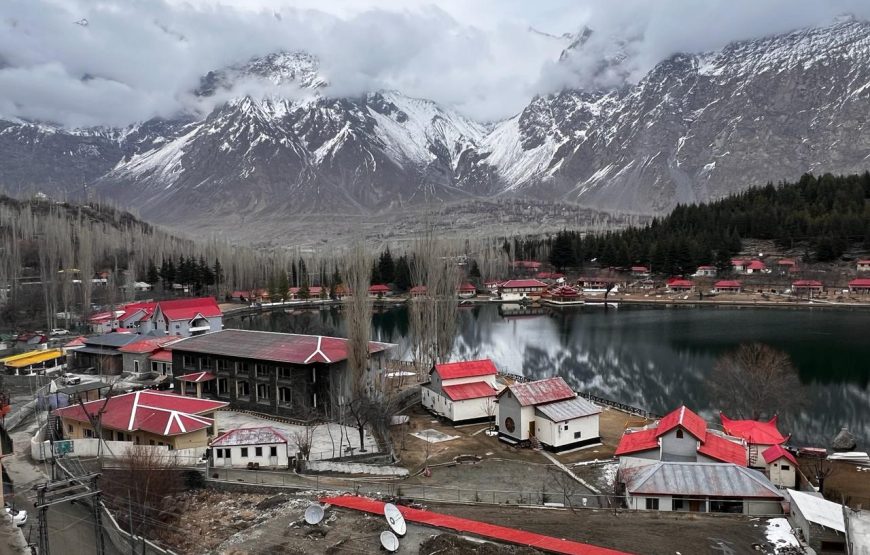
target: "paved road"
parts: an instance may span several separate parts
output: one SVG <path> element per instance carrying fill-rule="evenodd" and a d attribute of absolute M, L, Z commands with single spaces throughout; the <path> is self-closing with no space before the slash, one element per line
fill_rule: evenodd
<path fill-rule="evenodd" d="M 15 492 L 14 500 L 16 508 L 26 509 L 28 513 L 28 522 L 23 529 L 25 538 L 35 545 L 38 540 L 37 527 L 38 523 L 37 512 L 33 507 L 37 495 L 32 486 L 45 482 L 50 471 L 48 466 L 35 464 L 29 457 L 30 439 L 35 431 L 35 425 L 23 427 L 12 434 L 14 445 L 14 454 L 4 458 L 3 463 L 13 481 Z M 96 552 L 96 538 L 92 511 L 85 505 L 78 503 L 61 503 L 48 509 L 49 547 L 55 553 L 70 553 L 83 554 Z M 106 539 L 106 554 L 111 555 L 121 555 Z"/>

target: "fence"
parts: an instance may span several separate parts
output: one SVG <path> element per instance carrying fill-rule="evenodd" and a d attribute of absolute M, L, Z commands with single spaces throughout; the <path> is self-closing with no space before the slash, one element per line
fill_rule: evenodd
<path fill-rule="evenodd" d="M 646 410 L 619 402 L 597 396 L 581 391 L 576 391 L 577 395 L 601 405 L 609 406 L 630 414 L 634 414 L 649 419 L 659 419 L 661 416 Z M 517 382 L 524 383 L 531 381 L 528 377 L 510 373 L 501 372 L 498 374 Z"/>
<path fill-rule="evenodd" d="M 78 457 L 91 458 L 103 457 L 104 463 L 110 465 L 120 459 L 127 457 L 132 452 L 144 449 L 158 454 L 161 462 L 175 466 L 186 467 L 195 467 L 203 462 L 202 458 L 205 452 L 206 448 L 197 448 L 178 450 L 171 450 L 166 446 L 139 445 L 129 442 L 99 440 L 95 438 L 52 441 L 45 440 L 45 425 L 38 430 L 31 440 L 31 457 L 37 461 L 45 461 L 70 455 Z"/>

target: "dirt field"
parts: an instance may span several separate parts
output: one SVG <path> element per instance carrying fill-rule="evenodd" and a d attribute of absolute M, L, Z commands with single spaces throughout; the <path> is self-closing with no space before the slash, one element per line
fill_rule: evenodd
<path fill-rule="evenodd" d="M 830 474 L 824 479 L 824 491 L 825 497 L 838 503 L 844 503 L 853 508 L 870 506 L 870 471 L 857 469 L 866 468 L 843 461 L 825 461 L 821 462 L 817 459 L 800 458 L 799 463 L 804 474 L 817 486 L 815 475 L 820 463 L 825 470 L 830 470 Z"/>
<path fill-rule="evenodd" d="M 525 509 L 514 507 L 486 507 L 482 506 L 429 504 L 428 509 L 466 518 L 497 523 L 501 525 L 644 555 L 672 555 L 676 553 L 698 555 L 746 554 L 773 553 L 773 548 L 765 540 L 765 519 L 734 516 L 686 515 L 652 512 L 615 512 L 599 510 L 580 510 L 575 513 L 563 510 Z"/>

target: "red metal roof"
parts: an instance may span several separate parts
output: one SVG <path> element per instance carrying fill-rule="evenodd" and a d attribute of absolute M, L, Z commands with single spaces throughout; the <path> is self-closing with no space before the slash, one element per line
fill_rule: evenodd
<path fill-rule="evenodd" d="M 579 291 L 575 288 L 568 285 L 563 285 L 556 288 L 550 292 L 550 295 L 554 297 L 575 297 L 579 295 Z"/>
<path fill-rule="evenodd" d="M 115 319 L 115 315 L 114 312 L 103 312 L 94 314 L 89 318 L 89 322 L 94 323 L 107 321 Z"/>
<path fill-rule="evenodd" d="M 501 284 L 500 288 L 510 289 L 511 288 L 538 288 L 545 289 L 547 286 L 547 284 L 536 279 L 517 279 L 515 280 L 509 280 Z"/>
<path fill-rule="evenodd" d="M 747 466 L 747 450 L 745 446 L 734 442 L 713 433 L 707 433 L 703 443 L 698 450 L 699 453 L 723 462 L 729 462 L 743 466 Z"/>
<path fill-rule="evenodd" d="M 510 391 L 517 399 L 521 406 L 537 405 L 572 398 L 576 396 L 574 392 L 561 376 L 547 379 L 522 383 L 515 383 L 500 392 L 499 396 L 503 395 L 506 391 Z"/>
<path fill-rule="evenodd" d="M 382 284 L 374 284 L 376 285 L 371 285 L 369 288 L 369 292 L 372 293 L 385 292 L 389 292 L 390 290 L 391 289 L 387 286 Z"/>
<path fill-rule="evenodd" d="M 190 320 L 199 315 L 207 318 L 223 316 L 214 298 L 210 297 L 201 297 L 203 298 L 180 299 L 164 301 L 160 301 L 156 304 L 169 321 Z"/>
<path fill-rule="evenodd" d="M 659 422 L 656 437 L 660 436 L 679 426 L 689 432 L 696 438 L 701 441 L 705 440 L 707 427 L 706 422 L 698 415 L 686 407 L 681 406 L 665 416 Z"/>
<path fill-rule="evenodd" d="M 769 464 L 781 458 L 785 458 L 795 465 L 798 465 L 797 459 L 780 445 L 773 445 L 762 452 L 762 456 L 765 462 Z"/>
<path fill-rule="evenodd" d="M 792 286 L 795 288 L 805 288 L 807 287 L 818 288 L 823 286 L 822 282 L 817 280 L 798 280 L 793 282 Z"/>
<path fill-rule="evenodd" d="M 742 266 L 745 264 L 745 260 L 741 259 L 732 259 L 731 263 L 733 267 L 734 266 Z"/>
<path fill-rule="evenodd" d="M 160 349 L 152 354 L 147 358 L 154 361 L 172 363 L 172 354 L 170 350 Z"/>
<path fill-rule="evenodd" d="M 649 271 L 648 267 L 644 266 L 632 266 L 631 269 L 632 272 L 649 272 Z"/>
<path fill-rule="evenodd" d="M 230 430 L 216 438 L 210 443 L 210 447 L 217 447 L 270 444 L 288 443 L 287 437 L 281 432 L 270 426 L 263 427 L 243 428 Z"/>
<path fill-rule="evenodd" d="M 497 374 L 497 369 L 491 359 L 478 359 L 480 360 L 464 361 L 449 363 L 436 364 L 433 370 L 444 380 L 492 375 Z"/>
<path fill-rule="evenodd" d="M 870 287 L 870 278 L 858 278 L 850 281 L 848 285 L 851 287 Z"/>
<path fill-rule="evenodd" d="M 348 355 L 348 341 L 342 338 L 310 335 L 301 335 L 250 330 L 227 329 L 182 339 L 172 345 L 173 350 L 274 361 L 300 365 L 320 363 L 330 364 L 346 360 Z M 387 349 L 392 345 L 375 342 L 369 342 L 369 353 L 376 353 Z"/>
<path fill-rule="evenodd" d="M 748 264 L 748 269 L 757 270 L 762 270 L 766 268 L 765 264 L 762 261 L 758 260 L 753 260 Z"/>
<path fill-rule="evenodd" d="M 672 278 L 667 279 L 667 286 L 671 288 L 692 288 L 695 284 L 690 280 L 682 278 Z"/>
<path fill-rule="evenodd" d="M 751 444 L 766 445 L 772 445 L 784 443 L 786 439 L 777 428 L 777 417 L 775 416 L 767 422 L 752 420 L 733 420 L 727 417 L 724 413 L 720 413 L 720 418 L 724 432 L 730 435 L 742 438 Z"/>
<path fill-rule="evenodd" d="M 419 285 L 411 288 L 410 291 L 411 294 L 425 294 L 428 290 L 427 286 L 423 285 Z"/>
<path fill-rule="evenodd" d="M 721 280 L 714 283 L 714 288 L 741 288 L 741 282 L 734 280 Z"/>
<path fill-rule="evenodd" d="M 192 383 L 198 383 L 215 380 L 216 376 L 212 373 L 207 371 L 198 372 L 187 374 L 180 376 L 175 378 L 181 381 Z"/>
<path fill-rule="evenodd" d="M 626 431 L 622 436 L 615 452 L 616 456 L 655 449 L 659 447 L 656 428 L 649 429 L 630 432 Z"/>
<path fill-rule="evenodd" d="M 95 415 L 105 406 L 102 416 L 102 423 L 104 427 L 116 430 L 134 431 L 139 430 L 165 436 L 169 436 L 187 433 L 208 427 L 213 424 L 212 419 L 199 416 L 225 407 L 229 403 L 148 390 L 110 396 L 107 401 L 103 399 L 93 401 L 79 405 L 74 405 L 54 410 L 55 415 L 82 422 L 89 423 L 88 415 Z"/>
<path fill-rule="evenodd" d="M 863 260 L 859 260 L 858 259 L 857 264 L 866 265 L 870 265 L 870 259 L 865 259 Z"/>
<path fill-rule="evenodd" d="M 789 259 L 781 259 L 776 263 L 779 265 L 793 266 L 796 264 L 795 260 Z"/>
<path fill-rule="evenodd" d="M 123 346 L 118 349 L 119 352 L 137 354 L 151 353 L 157 351 L 162 345 L 178 339 L 177 337 L 168 336 L 164 337 L 154 337 L 144 338 L 138 341 L 133 342 Z"/>
<path fill-rule="evenodd" d="M 444 528 L 512 544 L 532 547 L 546 552 L 576 555 L 628 555 L 627 553 L 586 544 L 486 523 L 404 506 L 397 507 L 406 520 L 432 527 Z M 371 513 L 383 517 L 385 503 L 364 497 L 346 495 L 342 496 L 321 498 L 321 502 L 340 507 Z"/>
<path fill-rule="evenodd" d="M 476 287 L 473 284 L 469 283 L 464 283 L 458 287 L 458 290 L 462 292 L 472 292 L 476 291 Z"/>
<path fill-rule="evenodd" d="M 64 344 L 63 347 L 67 349 L 82 346 L 85 344 L 85 336 L 80 336 Z"/>
<path fill-rule="evenodd" d="M 486 397 L 495 396 L 497 392 L 489 383 L 482 381 L 453 385 L 447 385 L 442 388 L 444 392 L 451 400 L 456 401 Z"/>
<path fill-rule="evenodd" d="M 319 296 L 323 290 L 322 286 L 309 286 L 309 296 Z M 289 289 L 289 293 L 294 295 L 298 294 L 302 287 L 292 287 Z"/>

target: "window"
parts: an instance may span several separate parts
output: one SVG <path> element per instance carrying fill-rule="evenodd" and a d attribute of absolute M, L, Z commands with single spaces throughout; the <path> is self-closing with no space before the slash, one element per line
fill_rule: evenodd
<path fill-rule="evenodd" d="M 140 361 L 138 360 L 134 360 L 133 363 L 134 367 L 134 371 L 135 373 L 139 373 L 140 365 Z"/>
<path fill-rule="evenodd" d="M 510 417 L 507 417 L 505 421 L 505 428 L 506 428 L 508 432 L 514 432 L 515 428 L 515 424 L 514 420 Z"/>
<path fill-rule="evenodd" d="M 180 324 L 175 324 L 175 328 L 178 329 L 180 329 Z"/>
<path fill-rule="evenodd" d="M 218 395 L 224 396 L 228 395 L 228 378 L 217 378 L 217 391 Z"/>
<path fill-rule="evenodd" d="M 646 510 L 659 510 L 659 499 L 657 498 L 646 498 L 645 500 L 645 504 Z"/>
<path fill-rule="evenodd" d="M 684 499 L 682 496 L 674 495 L 672 498 L 672 511 L 680 511 L 686 509 L 686 504 Z"/>
<path fill-rule="evenodd" d="M 215 457 L 216 459 L 220 459 L 223 458 L 223 449 L 219 448 L 215 449 Z"/>
<path fill-rule="evenodd" d="M 790 466 L 788 465 L 783 464 L 780 468 L 783 471 L 788 471 L 790 470 Z"/>
<path fill-rule="evenodd" d="M 271 395 L 271 386 L 267 384 L 259 383 L 257 386 L 257 401 L 268 401 Z"/>
<path fill-rule="evenodd" d="M 682 429 L 677 429 L 676 434 L 676 438 L 678 439 L 682 439 L 684 438 L 684 434 Z"/>
<path fill-rule="evenodd" d="M 86 438 L 92 438 L 94 437 L 94 433 L 93 430 L 89 429 L 84 429 L 84 434 Z"/>
<path fill-rule="evenodd" d="M 569 427 L 569 426 L 566 422 L 566 425 L 565 423 L 563 429 L 567 431 Z"/>
<path fill-rule="evenodd" d="M 230 370 L 232 363 L 225 359 L 217 359 L 217 371 L 225 373 Z"/>
<path fill-rule="evenodd" d="M 275 446 L 271 446 L 269 456 L 272 457 L 277 457 L 277 447 Z"/>
<path fill-rule="evenodd" d="M 68 426 L 68 432 L 71 433 L 73 432 L 73 427 L 70 423 Z"/>
<path fill-rule="evenodd" d="M 250 387 L 248 382 L 244 380 L 236 382 L 236 389 L 237 389 L 236 393 L 238 397 L 242 397 L 246 398 L 250 396 Z"/>
<path fill-rule="evenodd" d="M 292 392 L 290 387 L 283 386 L 278 388 L 279 398 L 279 402 L 285 404 L 290 404 L 292 400 Z"/>
<path fill-rule="evenodd" d="M 184 367 L 194 369 L 196 368 L 196 361 L 194 357 L 189 355 L 185 354 L 182 359 L 183 365 Z"/>
<path fill-rule="evenodd" d="M 248 448 L 246 447 L 242 447 L 241 450 L 241 457 L 248 457 Z"/>
<path fill-rule="evenodd" d="M 278 377 L 282 379 L 291 379 L 292 377 L 292 370 L 289 368 L 279 368 L 278 371 Z"/>
<path fill-rule="evenodd" d="M 580 439 L 581 437 L 581 431 L 578 431 L 574 432 L 574 439 Z M 566 427 L 567 429 L 567 426 Z"/>
<path fill-rule="evenodd" d="M 155 441 L 153 440 L 149 440 L 149 445 L 153 445 L 151 446 L 155 445 Z"/>
<path fill-rule="evenodd" d="M 255 447 L 255 456 L 260 457 L 262 456 L 262 447 Z"/>
<path fill-rule="evenodd" d="M 242 362 L 238 364 L 237 369 L 238 374 L 244 375 L 248 375 L 250 371 L 250 364 L 246 362 Z"/>
<path fill-rule="evenodd" d="M 711 499 L 709 512 L 738 514 L 743 512 L 743 504 L 742 500 L 733 500 Z"/>

